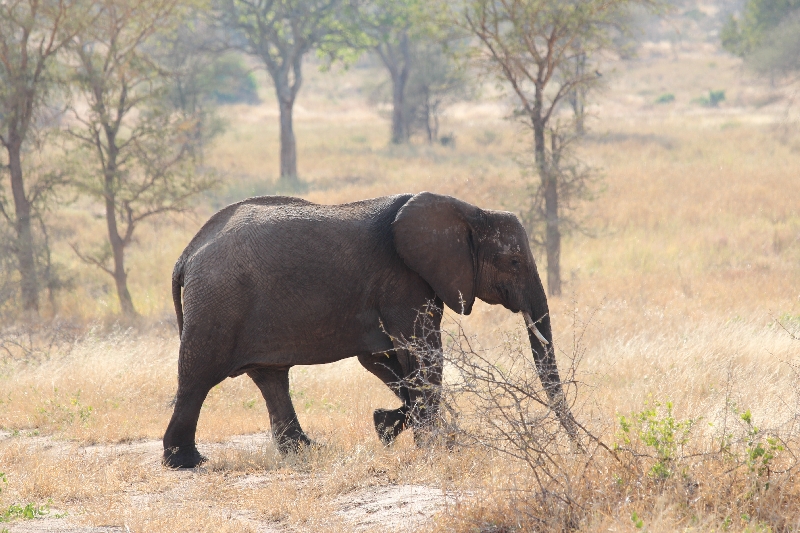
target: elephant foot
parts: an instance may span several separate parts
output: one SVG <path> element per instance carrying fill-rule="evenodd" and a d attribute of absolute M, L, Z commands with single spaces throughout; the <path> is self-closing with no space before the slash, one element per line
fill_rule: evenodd
<path fill-rule="evenodd" d="M 163 457 L 162 464 L 170 468 L 193 468 L 207 461 L 206 457 L 200 454 L 195 445 L 189 445 L 176 447 L 165 448 Z"/>
<path fill-rule="evenodd" d="M 406 427 L 407 423 L 407 411 L 402 408 L 398 409 L 376 409 L 373 414 L 374 425 L 381 441 L 385 446 L 391 445 L 394 441 Z"/>
<path fill-rule="evenodd" d="M 315 443 L 308 438 L 304 433 L 300 433 L 300 434 L 290 437 L 283 435 L 276 438 L 276 443 L 277 441 L 279 451 L 283 454 L 296 453 L 303 447 L 309 447 L 314 446 Z"/>

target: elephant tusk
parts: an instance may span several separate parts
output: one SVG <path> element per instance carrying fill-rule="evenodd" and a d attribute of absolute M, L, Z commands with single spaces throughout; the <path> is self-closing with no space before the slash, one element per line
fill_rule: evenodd
<path fill-rule="evenodd" d="M 528 313 L 523 313 L 524 318 L 527 326 L 534 334 L 539 341 L 544 345 L 549 345 L 549 343 L 546 339 L 538 329 L 536 325 Z"/>

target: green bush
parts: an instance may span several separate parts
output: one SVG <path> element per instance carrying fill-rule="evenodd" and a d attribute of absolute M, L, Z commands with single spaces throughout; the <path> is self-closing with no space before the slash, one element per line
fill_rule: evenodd
<path fill-rule="evenodd" d="M 0 514 L 0 522 L 9 522 L 16 519 L 25 519 L 29 520 L 46 516 L 50 513 L 49 504 L 41 506 L 31 503 L 24 506 L 17 504 L 12 504 Z"/>
<path fill-rule="evenodd" d="M 688 442 L 690 432 L 696 421 L 692 419 L 682 420 L 676 419 L 673 414 L 673 404 L 669 401 L 663 404 L 655 400 L 651 407 L 628 416 L 618 415 L 621 429 L 618 435 L 625 445 L 632 445 L 633 438 L 653 450 L 655 462 L 649 470 L 649 474 L 656 479 L 665 479 L 670 477 L 673 473 L 674 464 L 680 452 L 679 448 Z"/>
<path fill-rule="evenodd" d="M 720 103 L 726 99 L 724 90 L 710 90 L 708 96 L 701 96 L 693 101 L 705 107 L 718 107 Z"/>
<path fill-rule="evenodd" d="M 247 67 L 241 57 L 234 55 L 227 55 L 213 61 L 202 74 L 199 81 L 213 100 L 220 104 L 232 104 L 236 103 L 255 104 L 259 103 L 258 86 L 254 75 Z"/>
<path fill-rule="evenodd" d="M 661 95 L 655 100 L 656 105 L 657 104 L 664 104 L 671 103 L 675 101 L 675 97 L 674 94 L 670 93 L 665 93 Z"/>

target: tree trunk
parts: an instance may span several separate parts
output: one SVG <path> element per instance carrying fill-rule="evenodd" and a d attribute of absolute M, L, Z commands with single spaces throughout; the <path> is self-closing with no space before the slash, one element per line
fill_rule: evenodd
<path fill-rule="evenodd" d="M 402 144 L 408 141 L 409 137 L 405 121 L 405 102 L 404 97 L 405 85 L 405 81 L 404 77 L 398 74 L 392 76 L 393 92 L 392 126 L 391 139 L 392 143 L 397 144 Z"/>
<path fill-rule="evenodd" d="M 574 113 L 575 121 L 575 129 L 576 135 L 581 136 L 585 135 L 585 90 L 582 85 L 573 89 L 568 96 L 569 101 Z M 575 68 L 575 75 L 576 79 L 581 79 L 585 76 L 586 58 L 586 53 L 580 53 L 576 59 Z"/>
<path fill-rule="evenodd" d="M 546 245 L 548 292 L 550 296 L 560 296 L 562 292 L 561 288 L 560 263 L 561 236 L 559 226 L 557 181 L 557 177 L 549 174 L 544 184 L 545 211 L 546 225 Z"/>
<path fill-rule="evenodd" d="M 430 98 L 428 94 L 426 94 L 424 103 L 425 119 L 426 132 L 427 136 L 428 144 L 431 145 L 433 144 L 435 136 L 435 129 L 432 123 L 432 109 L 430 103 Z"/>
<path fill-rule="evenodd" d="M 104 190 L 108 237 L 112 249 L 114 264 L 112 275 L 115 281 L 120 307 L 124 316 L 129 317 L 137 316 L 127 284 L 127 275 L 124 265 L 124 251 L 126 243 L 119 233 L 116 217 L 116 201 L 114 188 L 116 173 L 115 155 L 110 141 L 110 149 L 109 160 L 105 175 Z"/>
<path fill-rule="evenodd" d="M 33 234 L 31 224 L 31 205 L 25 193 L 21 161 L 21 139 L 12 138 L 7 147 L 12 190 L 15 206 L 15 228 L 17 235 L 16 252 L 21 281 L 21 291 L 22 303 L 24 311 L 34 314 L 38 314 L 39 308 L 38 296 L 39 288 L 34 257 Z"/>
<path fill-rule="evenodd" d="M 298 185 L 297 164 L 296 159 L 296 141 L 293 129 L 293 110 L 294 98 L 285 94 L 281 96 L 280 91 L 278 97 L 279 102 L 280 118 L 280 181 L 284 184 L 294 188 Z"/>
<path fill-rule="evenodd" d="M 531 120 L 534 131 L 535 153 L 535 160 L 540 177 L 545 199 L 545 243 L 547 262 L 547 275 L 548 295 L 561 296 L 560 258 L 561 238 L 559 224 L 557 174 L 548 163 L 546 155 L 545 132 L 545 124 L 541 114 L 543 96 L 541 91 L 537 89 L 536 100 Z"/>
<path fill-rule="evenodd" d="M 409 140 L 410 132 L 406 121 L 405 92 L 409 74 L 411 61 L 409 40 L 406 32 L 402 32 L 397 51 L 387 44 L 385 52 L 379 45 L 376 49 L 384 64 L 389 71 L 392 83 L 392 97 L 393 107 L 392 112 L 391 141 L 395 144 L 403 144 Z"/>
<path fill-rule="evenodd" d="M 134 307 L 130 293 L 127 284 L 127 274 L 124 268 L 124 247 L 121 243 L 112 247 L 114 255 L 114 278 L 121 309 L 124 316 L 129 317 L 134 317 L 138 315 Z"/>

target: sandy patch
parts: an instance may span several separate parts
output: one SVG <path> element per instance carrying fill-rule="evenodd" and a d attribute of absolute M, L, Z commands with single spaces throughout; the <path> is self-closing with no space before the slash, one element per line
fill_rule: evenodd
<path fill-rule="evenodd" d="M 336 513 L 354 525 L 354 531 L 412 531 L 421 526 L 446 504 L 449 497 L 441 489 L 420 485 L 390 485 L 368 488 L 340 497 L 336 502 L 339 509 Z"/>

